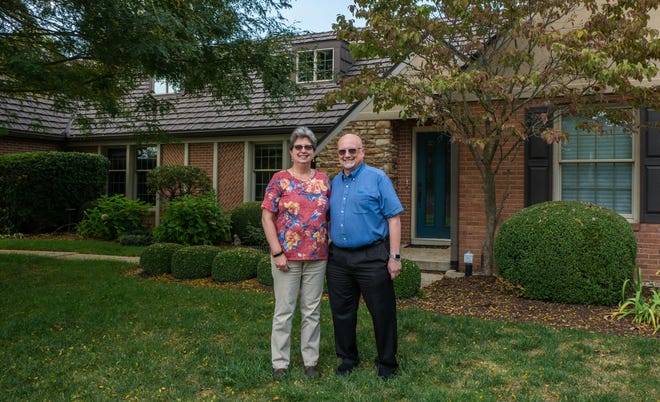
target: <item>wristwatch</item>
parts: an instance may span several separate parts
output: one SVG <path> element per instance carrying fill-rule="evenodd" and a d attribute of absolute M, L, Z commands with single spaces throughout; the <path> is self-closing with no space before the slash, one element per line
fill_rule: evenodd
<path fill-rule="evenodd" d="M 401 257 L 401 255 L 400 254 L 396 254 L 392 253 L 388 256 L 391 258 L 395 260 L 400 261 Z"/>

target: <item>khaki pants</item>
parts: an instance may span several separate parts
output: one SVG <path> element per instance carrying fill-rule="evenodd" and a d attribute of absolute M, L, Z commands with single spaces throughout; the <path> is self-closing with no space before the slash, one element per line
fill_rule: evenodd
<path fill-rule="evenodd" d="M 297 300 L 300 299 L 301 325 L 301 349 L 303 360 L 305 366 L 314 366 L 318 364 L 320 343 L 320 306 L 327 261 L 323 260 L 309 261 L 288 261 L 289 269 L 286 273 L 278 270 L 271 257 L 271 269 L 274 281 L 275 307 L 272 326 L 271 343 L 272 367 L 276 369 L 288 368 L 290 357 L 291 334 L 292 322 Z"/>

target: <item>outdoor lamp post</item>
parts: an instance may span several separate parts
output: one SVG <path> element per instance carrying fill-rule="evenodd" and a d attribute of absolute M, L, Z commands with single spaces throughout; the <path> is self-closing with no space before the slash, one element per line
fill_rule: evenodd
<path fill-rule="evenodd" d="M 464 255 L 465 272 L 465 276 L 471 276 L 472 274 L 473 253 L 469 251 L 467 251 Z"/>

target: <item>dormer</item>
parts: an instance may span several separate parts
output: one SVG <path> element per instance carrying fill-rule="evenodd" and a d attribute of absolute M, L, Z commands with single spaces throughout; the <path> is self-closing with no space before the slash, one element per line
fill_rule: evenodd
<path fill-rule="evenodd" d="M 353 60 L 350 54 L 348 43 L 342 40 L 338 40 L 332 31 L 324 33 L 304 35 L 298 38 L 294 41 L 295 61 L 296 70 L 295 77 L 296 82 L 301 84 L 316 83 L 335 81 L 343 76 L 349 71 L 353 64 Z"/>

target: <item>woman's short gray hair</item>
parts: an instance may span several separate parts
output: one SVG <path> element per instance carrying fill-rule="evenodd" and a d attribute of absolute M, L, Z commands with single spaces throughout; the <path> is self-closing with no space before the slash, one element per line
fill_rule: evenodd
<path fill-rule="evenodd" d="M 315 135 L 312 130 L 306 127 L 302 126 L 296 128 L 292 133 L 289 140 L 289 149 L 292 150 L 295 142 L 298 138 L 305 138 L 309 139 L 312 144 L 312 148 L 316 149 L 317 144 L 317 140 Z"/>

